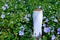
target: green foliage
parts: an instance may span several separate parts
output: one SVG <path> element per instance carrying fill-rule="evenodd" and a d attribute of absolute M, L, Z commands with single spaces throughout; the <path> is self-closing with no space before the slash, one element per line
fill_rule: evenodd
<path fill-rule="evenodd" d="M 60 18 L 60 16 L 58 16 L 60 14 L 60 0 L 21 0 L 19 1 L 19 0 L 0 0 L 0 16 L 3 14 L 6 16 L 3 19 L 0 17 L 0 40 L 34 40 L 34 38 L 33 39 L 31 34 L 33 33 L 33 25 L 32 25 L 32 13 L 33 13 L 33 11 L 35 8 L 38 8 L 40 5 L 44 11 L 43 11 L 45 13 L 43 15 L 46 16 L 49 20 L 48 24 L 49 26 L 55 26 L 55 28 L 57 28 L 60 27 L 59 23 L 60 24 L 60 19 L 59 18 Z M 19 30 L 22 30 L 20 29 L 20 26 L 22 26 L 23 24 L 24 28 L 26 29 L 24 30 L 25 33 L 24 33 L 25 35 L 24 36 L 19 36 Z M 52 22 L 53 19 L 51 19 L 50 17 L 53 16 L 57 17 L 57 18 L 59 22 L 57 23 Z M 26 14 L 30 14 L 31 15 L 31 17 L 29 17 L 29 21 L 26 21 L 26 19 L 24 19 L 24 18 Z M 5 10 L 2 9 L 2 6 L 4 6 L 5 4 L 8 4 L 8 6 L 9 8 L 8 8 Z M 47 40 L 48 36 L 43 36 L 43 40 Z M 45 21 L 42 22 L 45 23 Z M 29 30 L 31 30 L 29 31 Z M 45 19 L 44 19 L 45 20 Z M 24 25 L 25 25 L 25 26 Z"/>

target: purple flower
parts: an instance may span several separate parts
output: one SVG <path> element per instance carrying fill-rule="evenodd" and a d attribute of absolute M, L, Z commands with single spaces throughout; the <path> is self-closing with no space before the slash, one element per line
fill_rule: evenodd
<path fill-rule="evenodd" d="M 60 33 L 60 32 L 57 32 L 58 36 Z"/>
<path fill-rule="evenodd" d="M 29 20 L 30 14 L 27 14 L 24 18 L 27 20 L 25 21 L 29 21 L 30 19 Z"/>
<path fill-rule="evenodd" d="M 5 10 L 10 7 L 7 5 L 9 4 L 4 4 L 6 5 L 2 6 L 2 9 Z"/>
<path fill-rule="evenodd" d="M 60 28 L 58 28 L 57 31 L 60 32 Z"/>
<path fill-rule="evenodd" d="M 47 22 L 49 21 L 48 18 L 44 21 Z"/>
<path fill-rule="evenodd" d="M 57 34 L 60 34 L 60 28 L 57 29 Z"/>
<path fill-rule="evenodd" d="M 6 17 L 5 16 L 3 13 L 1 16 L 2 19 Z"/>
<path fill-rule="evenodd" d="M 55 35 L 52 35 L 51 40 L 55 40 L 56 36 L 55 38 Z"/>
<path fill-rule="evenodd" d="M 5 4 L 5 7 L 8 8 L 9 8 L 8 4 Z"/>
<path fill-rule="evenodd" d="M 41 25 L 44 27 L 46 27 L 46 24 Z"/>
<path fill-rule="evenodd" d="M 50 32 L 50 27 L 45 27 L 44 30 L 45 34 L 46 33 Z"/>
<path fill-rule="evenodd" d="M 6 10 L 6 7 L 4 6 L 1 7 L 3 8 L 1 9 Z"/>
<path fill-rule="evenodd" d="M 57 34 L 60 34 L 60 28 L 57 29 Z"/>
<path fill-rule="evenodd" d="M 56 19 L 52 20 L 55 22 L 58 22 L 58 20 Z"/>
<path fill-rule="evenodd" d="M 21 31 L 20 29 L 19 34 L 20 36 L 24 35 L 24 31 Z"/>
<path fill-rule="evenodd" d="M 51 18 L 56 18 L 53 16 L 51 16 Z"/>
<path fill-rule="evenodd" d="M 31 14 L 27 14 L 27 17 L 31 17 Z"/>

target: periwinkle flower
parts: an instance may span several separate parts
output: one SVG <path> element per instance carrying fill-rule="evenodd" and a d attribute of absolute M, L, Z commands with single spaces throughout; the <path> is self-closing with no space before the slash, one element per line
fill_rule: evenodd
<path fill-rule="evenodd" d="M 60 32 L 57 32 L 58 36 L 60 33 Z"/>
<path fill-rule="evenodd" d="M 3 13 L 1 16 L 2 19 L 6 17 L 5 16 Z"/>
<path fill-rule="evenodd" d="M 44 30 L 45 34 L 46 33 L 50 32 L 50 27 L 45 27 Z"/>
<path fill-rule="evenodd" d="M 29 16 L 31 15 L 26 15 L 25 17 L 26 21 L 29 21 Z"/>
<path fill-rule="evenodd" d="M 55 40 L 56 36 L 54 35 L 52 35 L 51 40 Z"/>
<path fill-rule="evenodd" d="M 24 31 L 20 30 L 19 33 L 20 36 L 24 35 Z"/>
<path fill-rule="evenodd" d="M 5 7 L 8 8 L 9 8 L 8 4 L 5 4 Z"/>
<path fill-rule="evenodd" d="M 22 28 L 24 28 L 24 26 L 19 27 Z"/>
<path fill-rule="evenodd" d="M 29 21 L 29 18 L 26 18 L 26 21 Z"/>
<path fill-rule="evenodd" d="M 41 25 L 44 27 L 46 27 L 46 24 Z"/>
<path fill-rule="evenodd" d="M 2 6 L 2 9 L 5 10 L 10 7 L 7 5 L 9 4 L 4 4 L 6 5 Z"/>
<path fill-rule="evenodd" d="M 47 22 L 49 21 L 48 18 L 44 21 Z"/>
<path fill-rule="evenodd" d="M 6 5 L 2 6 L 2 9 L 5 10 L 10 7 L 7 5 L 9 4 L 4 4 Z"/>
<path fill-rule="evenodd" d="M 27 14 L 28 17 L 31 17 L 31 14 Z"/>
<path fill-rule="evenodd" d="M 58 28 L 57 31 L 60 32 L 60 28 Z"/>
<path fill-rule="evenodd" d="M 56 19 L 52 20 L 55 22 L 58 22 L 58 20 Z"/>
<path fill-rule="evenodd" d="M 60 34 L 60 28 L 57 29 L 57 34 Z"/>
<path fill-rule="evenodd" d="M 53 16 L 51 16 L 51 18 L 56 18 Z"/>
<path fill-rule="evenodd" d="M 3 8 L 1 9 L 6 10 L 6 7 L 4 6 L 1 7 Z"/>

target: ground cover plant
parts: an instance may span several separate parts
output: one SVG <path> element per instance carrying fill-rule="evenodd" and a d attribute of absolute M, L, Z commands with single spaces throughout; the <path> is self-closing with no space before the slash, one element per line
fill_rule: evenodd
<path fill-rule="evenodd" d="M 43 22 L 42 27 L 43 31 L 42 29 L 43 35 L 42 36 L 42 40 L 55 40 L 53 39 L 58 40 L 60 40 L 60 0 L 0 0 L 0 40 L 36 40 L 32 37 L 33 29 L 33 24 L 32 26 L 33 22 L 32 19 L 33 21 L 32 16 L 33 10 L 36 8 L 42 8 L 43 12 Z"/>

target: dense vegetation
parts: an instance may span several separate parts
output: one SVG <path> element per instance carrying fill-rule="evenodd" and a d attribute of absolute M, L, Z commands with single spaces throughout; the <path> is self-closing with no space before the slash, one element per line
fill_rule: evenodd
<path fill-rule="evenodd" d="M 0 0 L 0 40 L 34 40 L 33 36 L 32 38 L 33 29 L 33 25 L 31 24 L 33 24 L 32 17 L 33 10 L 36 8 L 42 8 L 44 17 L 43 18 L 43 28 L 42 26 L 43 32 L 42 39 L 44 40 L 48 40 L 52 39 L 53 40 L 53 39 L 58 40 L 60 40 L 59 36 L 60 38 L 60 27 L 59 29 L 60 25 L 60 0 Z"/>

